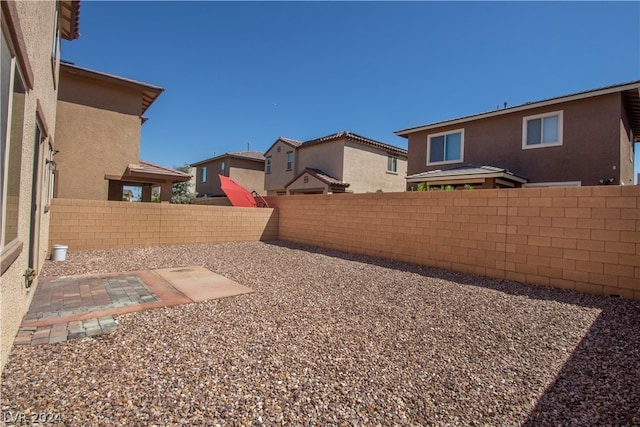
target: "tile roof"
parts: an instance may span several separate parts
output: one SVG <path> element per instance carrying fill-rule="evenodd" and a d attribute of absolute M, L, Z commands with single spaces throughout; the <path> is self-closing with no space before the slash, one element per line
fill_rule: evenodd
<path fill-rule="evenodd" d="M 526 178 L 515 174 L 507 169 L 490 166 L 480 166 L 468 164 L 463 165 L 443 170 L 436 170 L 424 172 L 407 176 L 406 179 L 409 180 L 423 179 L 427 180 L 437 178 L 450 178 L 468 176 L 487 175 L 487 177 L 492 176 L 510 176 L 517 180 L 526 180 Z"/>
<path fill-rule="evenodd" d="M 291 181 L 285 185 L 285 189 L 287 187 L 298 179 L 303 175 L 307 173 L 328 185 L 333 186 L 343 187 L 345 188 L 350 186 L 350 184 L 346 182 L 340 180 L 327 174 L 319 169 L 311 168 L 307 168 Z"/>
<path fill-rule="evenodd" d="M 346 131 L 342 131 L 327 136 L 303 142 L 300 146 L 301 148 L 342 139 L 347 139 L 351 141 L 381 149 L 400 156 L 407 156 L 407 150 L 371 139 Z"/>
<path fill-rule="evenodd" d="M 638 93 L 640 90 L 640 80 L 630 82 L 612 85 L 575 93 L 522 104 L 506 108 L 483 112 L 474 114 L 399 130 L 394 132 L 398 136 L 406 137 L 413 132 L 417 132 L 447 125 L 450 125 L 516 112 L 578 99 L 582 99 L 617 92 L 625 92 L 625 101 L 631 110 L 631 117 L 634 134 L 640 134 L 640 99 Z"/>
<path fill-rule="evenodd" d="M 125 176 L 147 175 L 152 175 L 160 177 L 164 179 L 173 179 L 177 181 L 186 181 L 191 179 L 191 175 L 180 171 L 162 166 L 146 161 L 141 160 L 136 164 L 129 164 L 125 172 Z"/>
<path fill-rule="evenodd" d="M 263 153 L 251 150 L 249 151 L 242 151 L 226 153 L 230 156 L 245 158 L 256 160 L 264 160 L 265 158 Z"/>
<path fill-rule="evenodd" d="M 299 147 L 302 143 L 300 141 L 280 136 L 268 149 L 264 152 L 265 154 L 272 150 L 275 145 L 279 142 L 283 142 L 293 148 L 295 148 Z"/>
<path fill-rule="evenodd" d="M 300 141 L 284 137 L 283 138 L 282 136 L 277 139 L 281 141 L 282 141 L 294 147 L 297 147 L 301 145 L 303 143 Z"/>
<path fill-rule="evenodd" d="M 195 166 L 200 165 L 214 161 L 222 158 L 231 157 L 249 160 L 265 162 L 264 154 L 260 152 L 249 150 L 251 151 L 246 151 L 230 152 L 210 158 L 196 162 L 191 163 L 190 166 Z"/>

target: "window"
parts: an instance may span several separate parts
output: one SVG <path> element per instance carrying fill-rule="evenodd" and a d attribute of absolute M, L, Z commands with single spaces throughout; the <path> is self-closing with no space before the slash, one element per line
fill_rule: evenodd
<path fill-rule="evenodd" d="M 221 171 L 224 172 L 225 168 L 225 162 L 222 162 L 221 165 Z"/>
<path fill-rule="evenodd" d="M 293 157 L 293 152 L 288 152 L 287 155 L 287 170 L 291 170 L 292 169 Z"/>
<path fill-rule="evenodd" d="M 1 126 L 0 167 L 0 225 L 1 229 L 0 242 L 0 253 L 18 239 L 18 214 L 20 198 L 20 176 L 22 156 L 22 147 L 25 99 L 25 86 L 19 72 L 15 57 L 10 50 L 8 42 L 4 37 L 4 33 L 0 32 L 1 36 L 1 111 L 0 122 Z"/>
<path fill-rule="evenodd" d="M 537 148 L 549 146 L 555 146 L 562 145 L 563 123 L 563 114 L 561 110 L 557 112 L 548 113 L 525 117 L 523 119 L 523 139 L 522 143 L 523 149 Z"/>
<path fill-rule="evenodd" d="M 390 155 L 388 157 L 387 170 L 388 172 L 392 172 L 397 173 L 397 164 L 398 158 L 394 156 Z"/>
<path fill-rule="evenodd" d="M 201 170 L 201 182 L 206 182 L 207 178 L 207 167 L 202 167 Z"/>
<path fill-rule="evenodd" d="M 455 163 L 463 161 L 464 131 L 462 130 L 457 130 L 455 131 L 428 136 L 428 145 L 427 164 Z"/>
<path fill-rule="evenodd" d="M 271 173 L 271 158 L 269 157 L 270 158 L 266 158 L 266 173 Z"/>

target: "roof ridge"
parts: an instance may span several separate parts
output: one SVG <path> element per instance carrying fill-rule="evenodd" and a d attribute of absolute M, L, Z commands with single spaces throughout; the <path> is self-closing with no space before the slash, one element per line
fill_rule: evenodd
<path fill-rule="evenodd" d="M 350 139 L 353 141 L 362 143 L 401 154 L 407 155 L 408 151 L 402 148 L 386 143 L 362 136 L 350 131 L 340 131 L 335 133 L 303 142 L 301 147 L 318 144 L 342 138 Z"/>

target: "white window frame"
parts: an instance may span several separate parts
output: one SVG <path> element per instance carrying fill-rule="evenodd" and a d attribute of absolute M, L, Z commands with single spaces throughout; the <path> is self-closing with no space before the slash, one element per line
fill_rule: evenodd
<path fill-rule="evenodd" d="M 522 149 L 524 150 L 559 146 L 563 146 L 563 110 L 561 110 L 523 117 L 522 126 Z M 538 119 L 542 119 L 542 123 L 544 123 L 543 118 L 558 116 L 558 132 L 557 141 L 548 143 L 540 142 L 542 143 L 537 144 L 527 145 L 528 121 Z M 544 134 L 544 129 L 541 129 L 541 134 Z"/>
<path fill-rule="evenodd" d="M 289 171 L 293 169 L 293 151 L 290 151 L 286 153 L 287 157 L 287 162 L 286 166 L 287 166 L 286 170 Z"/>
<path fill-rule="evenodd" d="M 202 184 L 203 183 L 205 183 L 207 179 L 207 167 L 205 166 L 206 167 L 201 167 L 201 171 L 200 176 Z"/>
<path fill-rule="evenodd" d="M 460 163 L 464 161 L 464 128 L 433 134 L 428 135 L 427 151 L 426 155 L 427 159 L 427 165 L 436 165 L 447 164 Z M 441 136 L 445 136 L 445 144 L 446 142 L 446 136 L 449 135 L 455 134 L 457 133 L 461 133 L 460 155 L 460 159 L 451 160 L 435 161 L 431 161 L 430 157 L 431 149 L 431 142 L 432 138 Z M 444 148 L 446 154 L 446 145 Z"/>
<path fill-rule="evenodd" d="M 398 156 L 388 155 L 387 158 L 387 172 L 392 173 L 397 173 L 398 160 Z"/>

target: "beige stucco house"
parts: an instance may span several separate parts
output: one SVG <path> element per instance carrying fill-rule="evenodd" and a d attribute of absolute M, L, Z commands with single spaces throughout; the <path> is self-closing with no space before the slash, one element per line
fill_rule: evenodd
<path fill-rule="evenodd" d="M 47 253 L 49 222 L 49 206 L 52 190 L 54 153 L 57 149 L 56 114 L 60 64 L 60 39 L 73 40 L 79 36 L 80 1 L 1 1 L 1 92 L 0 203 L 0 261 L 1 266 L 0 287 L 0 370 L 4 367 L 23 316 L 27 311 L 38 282 L 37 277 Z"/>
<path fill-rule="evenodd" d="M 188 174 L 140 160 L 140 142 L 141 126 L 146 120 L 144 113 L 164 90 L 160 87 L 84 68 L 68 63 L 62 63 L 60 69 L 60 84 L 57 109 L 57 153 L 54 191 L 56 197 L 65 198 L 123 201 L 124 186 L 142 187 L 142 201 L 150 201 L 153 187 L 159 187 L 161 201 L 170 201 L 173 182 L 187 181 L 192 177 Z"/>
<path fill-rule="evenodd" d="M 361 193 L 381 191 L 386 192 L 405 192 L 405 179 L 407 163 L 407 150 L 360 136 L 350 132 L 344 131 L 304 142 L 279 137 L 265 153 L 265 188 L 268 195 L 352 193 Z"/>
<path fill-rule="evenodd" d="M 254 151 L 241 151 L 228 153 L 190 164 L 195 170 L 196 181 L 195 188 L 199 197 L 219 197 L 224 195 L 218 175 L 222 175 L 231 179 L 245 188 L 250 191 L 255 191 L 261 195 L 265 195 L 264 186 L 264 169 L 265 159 L 262 153 Z"/>

